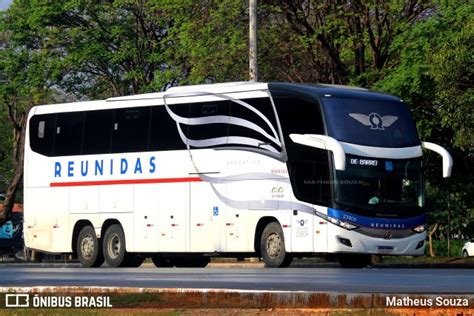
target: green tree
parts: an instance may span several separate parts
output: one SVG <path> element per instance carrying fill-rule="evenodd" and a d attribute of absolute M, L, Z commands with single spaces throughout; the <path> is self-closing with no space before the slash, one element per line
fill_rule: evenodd
<path fill-rule="evenodd" d="M 472 151 L 473 145 L 473 60 L 472 52 L 474 40 L 473 35 L 473 7 L 461 1 L 440 4 L 429 16 L 414 23 L 408 31 L 397 37 L 391 48 L 391 53 L 400 57 L 392 66 L 379 73 L 383 78 L 374 84 L 375 89 L 395 94 L 401 97 L 410 105 L 415 118 L 421 139 L 438 143 L 448 148 L 454 159 L 453 177 L 449 180 L 441 179 L 440 158 L 428 152 L 425 170 L 428 180 L 427 184 L 429 219 L 431 224 L 440 223 L 439 233 L 447 234 L 448 199 L 452 214 L 451 227 L 453 232 L 466 232 L 469 222 L 473 220 L 473 172 L 474 156 Z"/>
<path fill-rule="evenodd" d="M 170 67 L 170 74 L 179 78 L 178 84 L 235 81 L 248 80 L 248 3 L 244 1 L 222 0 L 192 1 L 188 0 L 184 1 L 173 0 L 167 1 L 156 0 L 152 2 L 155 8 L 165 11 L 170 18 L 167 40 L 170 44 L 167 48 L 166 53 Z"/>
<path fill-rule="evenodd" d="M 435 5 L 418 1 L 377 1 L 373 2 L 353 1 L 323 1 L 301 0 L 292 1 L 282 0 L 268 0 L 263 2 L 271 13 L 270 26 L 271 36 L 275 41 L 273 45 L 267 48 L 277 51 L 269 56 L 275 59 L 267 64 L 287 70 L 293 75 L 284 79 L 291 81 L 318 82 L 341 84 L 353 83 L 364 86 L 368 86 L 377 80 L 377 73 L 389 65 L 398 56 L 391 54 L 391 45 L 398 35 L 404 33 L 410 24 L 429 12 Z M 284 71 L 277 72 L 285 75 Z"/>
<path fill-rule="evenodd" d="M 23 174 L 23 158 L 25 130 L 28 111 L 33 105 L 49 100 L 51 82 L 47 80 L 50 70 L 45 66 L 46 60 L 50 57 L 47 52 L 36 49 L 32 49 L 29 42 L 16 41 L 15 34 L 7 29 L 5 14 L 0 20 L 0 30 L 2 41 L 0 45 L 0 72 L 2 76 L 2 82 L 0 86 L 0 104 L 2 124 L 1 128 L 6 131 L 9 127 L 10 132 L 3 135 L 1 141 L 10 146 L 9 158 L 2 160 L 3 175 L 9 178 L 3 210 L 0 214 L 0 223 L 4 222 L 9 216 L 17 193 L 21 186 Z"/>
<path fill-rule="evenodd" d="M 151 90 L 152 82 L 155 89 L 158 84 L 162 88 L 170 82 L 163 82 L 162 72 L 168 66 L 161 53 L 165 45 L 163 41 L 168 29 L 168 18 L 160 11 L 155 9 L 146 1 L 117 0 L 111 3 L 84 1 L 19 1 L 14 2 L 7 12 L 10 19 L 9 26 L 15 35 L 41 45 L 41 49 L 46 50 L 56 57 L 51 62 L 57 65 L 51 79 L 55 81 L 60 88 L 81 98 L 91 97 L 96 98 L 111 96 L 134 94 Z"/>

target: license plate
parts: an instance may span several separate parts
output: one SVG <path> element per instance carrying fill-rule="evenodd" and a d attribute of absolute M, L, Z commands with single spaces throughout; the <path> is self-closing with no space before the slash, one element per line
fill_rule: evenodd
<path fill-rule="evenodd" d="M 379 253 L 390 253 L 395 249 L 391 246 L 377 246 L 377 249 Z"/>

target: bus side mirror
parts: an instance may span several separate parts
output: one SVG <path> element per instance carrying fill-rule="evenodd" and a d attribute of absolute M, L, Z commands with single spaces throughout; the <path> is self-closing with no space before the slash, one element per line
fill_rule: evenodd
<path fill-rule="evenodd" d="M 453 164 L 453 160 L 451 156 L 447 150 L 441 146 L 430 142 L 421 142 L 423 148 L 426 149 L 433 151 L 437 153 L 442 156 L 443 166 L 443 177 L 446 178 L 451 176 L 452 168 Z"/>
<path fill-rule="evenodd" d="M 333 153 L 335 166 L 336 170 L 344 171 L 346 163 L 345 158 L 345 153 L 343 148 L 339 141 L 331 137 L 323 135 L 311 134 L 289 134 L 291 140 L 296 143 L 312 147 L 331 151 Z"/>

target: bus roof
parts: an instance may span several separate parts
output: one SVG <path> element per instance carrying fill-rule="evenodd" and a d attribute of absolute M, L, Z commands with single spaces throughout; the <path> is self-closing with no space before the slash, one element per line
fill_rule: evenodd
<path fill-rule="evenodd" d="M 347 86 L 323 84 L 278 83 L 268 83 L 244 81 L 242 82 L 236 82 L 209 84 L 182 86 L 172 87 L 164 92 L 151 93 L 109 98 L 104 100 L 54 104 L 46 106 L 38 106 L 34 108 L 34 113 L 38 114 L 92 110 L 107 109 L 113 107 L 128 107 L 131 105 L 126 101 L 140 101 L 136 106 L 157 105 L 156 100 L 162 100 L 165 96 L 170 98 L 175 97 L 183 97 L 187 95 L 191 96 L 198 94 L 211 94 L 234 93 L 269 90 L 273 93 L 278 91 L 310 96 L 325 97 L 357 98 L 364 99 L 394 101 L 400 101 L 399 98 L 386 94 L 367 90 L 363 88 Z"/>
<path fill-rule="evenodd" d="M 350 98 L 372 100 L 389 101 L 402 101 L 398 97 L 384 93 L 373 91 L 359 87 L 324 84 L 305 84 L 283 83 L 269 83 L 268 86 L 272 93 L 279 91 L 305 95 L 316 96 L 320 98 L 323 97 Z"/>

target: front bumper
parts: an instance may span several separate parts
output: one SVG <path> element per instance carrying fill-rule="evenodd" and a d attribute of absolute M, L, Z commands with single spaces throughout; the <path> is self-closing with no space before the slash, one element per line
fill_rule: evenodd
<path fill-rule="evenodd" d="M 333 253 L 356 253 L 379 254 L 388 255 L 411 256 L 416 256 L 423 255 L 425 248 L 426 232 L 418 233 L 408 237 L 393 239 L 386 239 L 366 236 L 360 233 L 342 228 L 333 224 L 329 224 L 328 227 L 328 252 Z"/>

